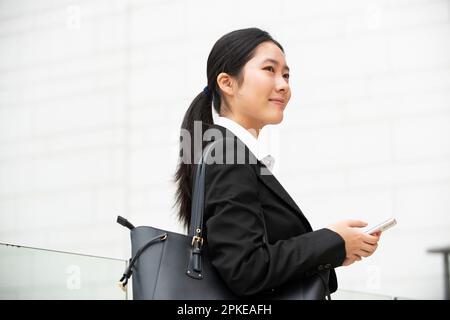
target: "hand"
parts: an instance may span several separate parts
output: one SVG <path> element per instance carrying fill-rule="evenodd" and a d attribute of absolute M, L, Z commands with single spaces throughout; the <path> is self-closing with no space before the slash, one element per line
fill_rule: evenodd
<path fill-rule="evenodd" d="M 356 255 L 355 257 L 351 258 L 346 258 L 343 263 L 342 266 L 348 266 L 352 264 L 357 261 L 361 261 L 363 259 L 360 256 Z M 373 234 L 373 235 L 378 237 L 379 239 L 381 235 L 381 231 L 379 232 Z"/>
<path fill-rule="evenodd" d="M 339 234 L 343 238 L 345 242 L 346 258 L 342 265 L 347 266 L 352 264 L 356 261 L 360 261 L 363 257 L 367 257 L 373 254 L 377 248 L 381 232 L 376 233 L 372 235 L 366 234 L 358 230 L 357 228 L 365 227 L 368 223 L 358 220 L 346 220 L 327 227 L 331 230 Z"/>
<path fill-rule="evenodd" d="M 347 258 L 346 258 L 342 264 L 342 266 L 348 266 L 352 264 L 357 261 L 361 261 L 359 260 L 363 259 L 359 256 L 355 256 L 357 257 L 356 259 L 352 258 L 353 259 Z"/>

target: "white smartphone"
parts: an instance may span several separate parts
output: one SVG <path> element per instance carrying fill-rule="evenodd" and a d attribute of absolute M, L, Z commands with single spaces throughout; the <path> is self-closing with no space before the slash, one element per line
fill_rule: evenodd
<path fill-rule="evenodd" d="M 365 231 L 365 233 L 370 234 L 372 234 L 380 231 L 383 232 L 389 229 L 397 224 L 397 222 L 395 218 L 391 218 Z"/>

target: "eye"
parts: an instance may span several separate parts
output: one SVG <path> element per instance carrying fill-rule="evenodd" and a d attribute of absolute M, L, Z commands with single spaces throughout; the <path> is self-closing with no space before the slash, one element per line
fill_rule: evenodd
<path fill-rule="evenodd" d="M 288 80 L 289 80 L 290 75 L 287 73 L 288 74 L 284 74 L 283 77 Z"/>
<path fill-rule="evenodd" d="M 274 68 L 271 66 L 267 66 L 269 67 L 265 67 L 264 70 L 268 70 L 274 72 Z"/>

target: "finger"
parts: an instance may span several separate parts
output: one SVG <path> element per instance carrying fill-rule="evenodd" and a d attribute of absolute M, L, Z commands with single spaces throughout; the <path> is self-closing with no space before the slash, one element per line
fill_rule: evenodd
<path fill-rule="evenodd" d="M 367 258 L 371 256 L 374 252 L 375 251 L 369 251 L 361 249 L 361 251 L 360 249 L 357 253 L 362 257 Z"/>
<path fill-rule="evenodd" d="M 380 237 L 382 232 L 380 231 L 377 232 L 373 234 L 373 235 L 379 238 Z"/>
<path fill-rule="evenodd" d="M 378 238 L 379 241 L 381 235 L 381 231 L 378 232 L 372 235 Z"/>
<path fill-rule="evenodd" d="M 377 243 L 379 239 L 379 237 L 371 235 L 365 234 L 363 234 L 363 241 L 365 242 L 373 245 Z"/>
<path fill-rule="evenodd" d="M 342 265 L 344 266 L 348 266 L 354 263 L 355 261 L 352 259 L 347 259 L 349 258 L 345 259 Z"/>
<path fill-rule="evenodd" d="M 349 227 L 356 227 L 361 228 L 367 226 L 367 222 L 366 222 L 359 220 L 348 220 L 347 222 Z"/>
<path fill-rule="evenodd" d="M 361 256 L 357 254 L 352 254 L 350 259 L 352 259 L 356 261 L 358 261 L 362 260 L 362 257 Z"/>
<path fill-rule="evenodd" d="M 364 257 L 368 257 L 372 255 L 375 251 L 377 249 L 377 245 L 363 245 L 365 246 L 361 247 L 360 251 L 358 251 L 359 254 Z"/>
<path fill-rule="evenodd" d="M 350 265 L 356 262 L 355 260 L 351 259 L 350 261 L 349 259 L 348 265 Z"/>
<path fill-rule="evenodd" d="M 373 245 L 371 244 L 363 243 L 361 247 L 361 249 L 370 253 L 373 253 L 377 248 L 378 244 Z"/>
<path fill-rule="evenodd" d="M 365 258 L 370 256 L 372 253 L 368 251 L 360 249 L 360 250 L 357 251 L 357 254 L 362 257 L 366 257 Z"/>

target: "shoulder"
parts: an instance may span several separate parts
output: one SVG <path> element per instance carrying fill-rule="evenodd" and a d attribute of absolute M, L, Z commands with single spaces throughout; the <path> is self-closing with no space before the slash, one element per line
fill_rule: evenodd
<path fill-rule="evenodd" d="M 252 185 L 256 185 L 258 179 L 257 174 L 257 170 L 254 165 L 248 164 L 221 164 L 213 163 L 206 165 L 205 177 L 206 183 L 212 187 L 211 184 L 215 185 L 220 184 L 246 184 L 247 186 Z"/>

